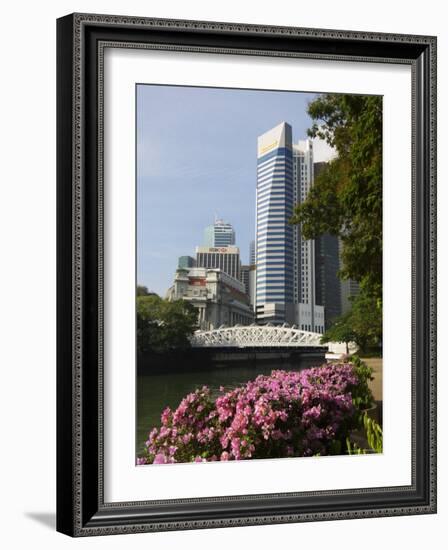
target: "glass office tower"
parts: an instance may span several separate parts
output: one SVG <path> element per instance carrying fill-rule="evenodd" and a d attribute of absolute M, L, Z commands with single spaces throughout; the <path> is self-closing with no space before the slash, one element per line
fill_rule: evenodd
<path fill-rule="evenodd" d="M 220 219 L 216 219 L 214 224 L 206 227 L 204 233 L 204 246 L 209 247 L 220 247 L 233 246 L 235 243 L 235 232 L 231 224 L 224 221 Z"/>
<path fill-rule="evenodd" d="M 293 321 L 293 236 L 292 227 L 288 223 L 293 213 L 293 171 L 292 130 L 290 124 L 282 123 L 258 137 L 256 209 L 256 313 L 257 322 L 279 324 Z"/>

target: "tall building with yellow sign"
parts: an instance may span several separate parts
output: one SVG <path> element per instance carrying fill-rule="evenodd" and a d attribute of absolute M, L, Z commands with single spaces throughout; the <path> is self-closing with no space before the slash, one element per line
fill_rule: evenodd
<path fill-rule="evenodd" d="M 305 200 L 314 180 L 313 145 L 311 140 L 300 141 L 294 145 L 292 141 L 292 128 L 285 121 L 258 137 L 257 189 L 256 198 L 256 244 L 255 248 L 256 264 L 256 318 L 258 323 L 290 324 L 311 332 L 323 332 L 325 320 L 324 307 L 316 303 L 315 241 L 302 239 L 300 225 L 290 225 L 289 221 L 293 214 L 294 206 Z"/>
<path fill-rule="evenodd" d="M 256 208 L 256 316 L 258 322 L 263 323 L 271 322 L 277 324 L 290 321 L 293 309 L 293 285 L 294 281 L 293 264 L 293 231 L 288 222 L 293 213 L 293 165 L 292 128 L 288 123 L 284 122 L 258 137 Z"/>

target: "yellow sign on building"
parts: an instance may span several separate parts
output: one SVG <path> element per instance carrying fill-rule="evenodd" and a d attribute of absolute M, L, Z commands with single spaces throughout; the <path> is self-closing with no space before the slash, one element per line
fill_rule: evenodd
<path fill-rule="evenodd" d="M 278 145 L 278 140 L 276 140 L 271 143 L 262 147 L 259 148 L 259 155 L 261 155 L 277 147 Z"/>

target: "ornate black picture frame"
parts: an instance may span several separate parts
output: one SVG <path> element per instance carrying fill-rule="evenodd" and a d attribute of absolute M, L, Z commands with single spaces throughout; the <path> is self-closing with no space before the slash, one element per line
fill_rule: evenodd
<path fill-rule="evenodd" d="M 57 463 L 57 530 L 72 536 L 83 536 L 184 529 L 190 529 L 432 513 L 436 512 L 436 37 L 174 20 L 73 13 L 57 21 L 57 187 L 58 272 Z M 412 251 L 412 466 L 412 482 L 410 486 L 237 496 L 158 501 L 148 501 L 108 503 L 104 501 L 103 464 L 103 314 L 103 61 L 104 49 L 110 42 L 125 48 L 153 47 L 158 49 L 300 58 L 407 64 L 412 68 Z"/>

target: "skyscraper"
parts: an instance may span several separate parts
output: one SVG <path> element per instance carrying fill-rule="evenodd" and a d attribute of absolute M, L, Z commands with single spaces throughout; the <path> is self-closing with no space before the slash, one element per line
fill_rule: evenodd
<path fill-rule="evenodd" d="M 290 319 L 293 308 L 293 242 L 292 227 L 288 223 L 293 213 L 293 180 L 292 145 L 292 130 L 289 124 L 283 122 L 260 136 L 258 142 L 256 210 L 256 316 L 259 322 L 282 323 Z"/>
<path fill-rule="evenodd" d="M 239 249 L 238 247 L 230 246 L 225 246 L 221 247 L 196 247 L 196 266 L 211 269 L 219 269 L 225 273 L 238 280 L 241 280 L 241 265 Z"/>
<path fill-rule="evenodd" d="M 315 239 L 315 274 L 316 304 L 324 306 L 325 310 L 325 327 L 328 328 L 333 320 L 342 314 L 341 293 L 341 289 L 342 283 L 338 276 L 340 267 L 339 246 L 339 240 L 337 236 L 326 233 Z M 316 178 L 320 172 L 326 166 L 326 162 L 314 163 L 314 178 Z"/>
<path fill-rule="evenodd" d="M 256 241 L 251 239 L 249 249 L 249 266 L 242 266 L 242 276 L 244 283 L 247 276 L 247 282 L 248 294 L 250 298 L 250 303 L 255 312 L 256 302 Z M 247 268 L 247 275 L 245 272 L 245 268 Z"/>
<path fill-rule="evenodd" d="M 180 256 L 178 259 L 178 268 L 186 268 L 195 267 L 196 263 L 196 260 L 190 256 Z"/>
<path fill-rule="evenodd" d="M 343 315 L 352 309 L 352 301 L 359 293 L 359 283 L 351 278 L 346 280 L 341 280 L 341 309 Z"/>
<path fill-rule="evenodd" d="M 235 232 L 231 224 L 223 221 L 223 220 L 216 218 L 214 224 L 206 227 L 204 231 L 204 246 L 209 247 L 218 247 L 233 246 L 235 243 Z"/>
<path fill-rule="evenodd" d="M 244 285 L 247 296 L 250 296 L 250 279 L 249 274 L 250 276 L 250 270 L 252 266 L 248 265 L 241 265 L 241 280 Z"/>
<path fill-rule="evenodd" d="M 302 238 L 301 225 L 297 224 L 293 229 L 293 241 L 294 297 L 294 323 L 303 329 L 315 332 L 324 332 L 324 307 L 317 302 L 316 275 L 316 243 L 314 239 L 306 240 Z M 313 144 L 311 139 L 297 141 L 299 142 L 293 145 L 293 200 L 295 205 L 305 201 L 314 181 Z"/>
<path fill-rule="evenodd" d="M 256 261 L 256 257 L 255 240 L 251 240 L 250 242 L 249 253 L 249 265 L 255 265 Z"/>
<path fill-rule="evenodd" d="M 303 240 L 301 233 L 301 227 L 299 223 L 293 228 L 294 266 L 294 303 L 315 303 L 315 245 L 314 240 Z M 306 198 L 314 180 L 312 141 L 308 139 L 299 142 L 293 145 L 293 171 L 294 181 L 293 192 L 294 204 L 301 204 Z"/>

